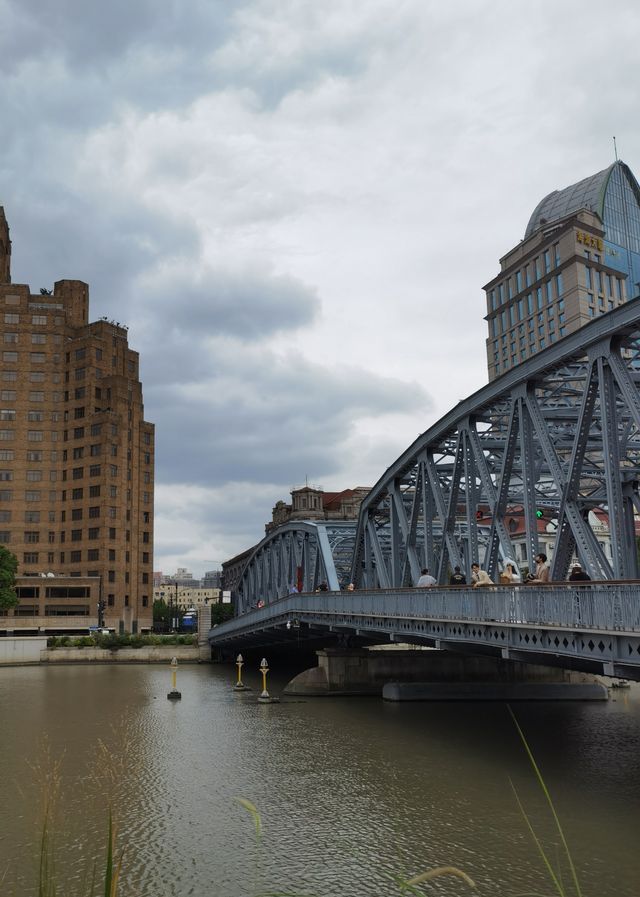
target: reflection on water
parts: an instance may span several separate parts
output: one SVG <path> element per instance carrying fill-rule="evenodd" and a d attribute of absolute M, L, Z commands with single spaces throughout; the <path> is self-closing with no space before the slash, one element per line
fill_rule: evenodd
<path fill-rule="evenodd" d="M 103 863 L 108 813 L 112 804 L 124 853 L 123 897 L 178 895 L 236 897 L 280 890 L 334 897 L 380 897 L 399 893 L 393 877 L 408 876 L 438 865 L 457 865 L 468 873 L 486 896 L 552 891 L 514 798 L 511 779 L 537 830 L 554 856 L 557 839 L 548 811 L 504 704 L 386 704 L 376 699 L 308 699 L 266 706 L 256 704 L 257 675 L 253 693 L 233 694 L 234 669 L 208 666 L 181 667 L 178 682 L 183 701 L 167 702 L 170 679 L 168 667 L 61 667 L 0 669 L 0 745 L 3 761 L 0 783 L 0 895 L 36 895 L 36 862 L 41 822 L 39 784 L 45 736 L 52 757 L 61 758 L 61 790 L 56 830 L 58 877 L 64 897 L 81 892 L 94 862 Z M 518 704 L 515 710 L 556 802 L 586 896 L 635 897 L 640 893 L 640 865 L 635 834 L 640 810 L 640 689 L 633 687 L 606 704 Z M 265 835 L 257 844 L 252 819 L 235 798 L 249 798 L 261 811 Z M 465 892 L 460 881 L 441 880 L 431 891 L 447 895 Z M 269 688 L 277 694 L 278 684 L 272 677 Z"/>

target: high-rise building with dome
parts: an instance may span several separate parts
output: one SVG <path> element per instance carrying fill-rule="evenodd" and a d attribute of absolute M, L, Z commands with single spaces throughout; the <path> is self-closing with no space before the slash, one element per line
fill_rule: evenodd
<path fill-rule="evenodd" d="M 487 349 L 489 379 L 493 380 L 531 356 L 580 328 L 594 317 L 606 313 L 640 293 L 640 185 L 628 166 L 617 160 L 607 168 L 568 187 L 548 193 L 534 209 L 521 242 L 501 259 L 499 274 L 486 285 L 488 334 Z"/>

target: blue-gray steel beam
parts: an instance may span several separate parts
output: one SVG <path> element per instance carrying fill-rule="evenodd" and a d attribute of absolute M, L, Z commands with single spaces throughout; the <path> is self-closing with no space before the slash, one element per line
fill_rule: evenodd
<path fill-rule="evenodd" d="M 516 401 L 511 400 L 510 404 L 506 435 L 502 448 L 502 458 L 497 468 L 497 493 L 494 506 L 488 548 L 491 569 L 495 569 L 499 546 L 502 541 L 500 527 L 503 526 L 503 521 L 506 513 L 515 455 L 518 432 L 518 406 Z M 515 551 L 507 556 L 515 560 Z"/>
<path fill-rule="evenodd" d="M 464 441 L 465 502 L 464 515 L 466 532 L 464 541 L 466 545 L 465 562 L 465 574 L 469 579 L 471 575 L 471 564 L 480 561 L 478 546 L 478 513 L 479 509 L 478 493 L 475 480 L 475 467 L 472 456 L 473 446 L 469 444 L 469 435 L 471 431 L 475 432 L 475 423 L 468 420 L 461 431 L 461 435 Z"/>
<path fill-rule="evenodd" d="M 600 386 L 603 451 L 607 497 L 607 508 L 616 510 L 609 514 L 609 529 L 612 553 L 612 578 L 627 578 L 630 574 L 625 558 L 623 527 L 624 522 L 619 443 L 619 433 L 615 385 L 611 371 L 604 358 L 600 357 L 597 361 Z"/>
<path fill-rule="evenodd" d="M 535 491 L 537 479 L 534 461 L 534 451 L 532 425 L 530 409 L 532 405 L 535 411 L 539 411 L 535 397 L 531 394 L 528 386 L 523 395 L 518 396 L 519 437 L 524 516 L 527 545 L 527 558 L 530 572 L 535 570 L 535 558 L 539 551 L 537 507 Z"/>
<path fill-rule="evenodd" d="M 432 452 L 428 452 L 426 463 L 427 479 L 430 493 L 432 497 L 436 512 L 437 517 L 442 527 L 447 518 L 447 506 L 438 474 L 436 464 Z M 449 557 L 458 559 L 459 556 L 454 532 L 444 530 L 443 535 Z M 432 559 L 427 559 L 427 565 L 432 568 L 436 567 Z M 454 562 L 459 564 L 459 559 Z M 444 554 L 443 550 L 440 554 Z"/>
<path fill-rule="evenodd" d="M 533 396 L 527 403 L 528 412 L 531 416 L 535 431 L 552 477 L 560 491 L 560 496 L 566 489 L 568 478 L 568 474 L 561 466 L 550 438 L 541 411 Z M 604 578 L 611 578 L 611 570 L 598 541 L 577 508 L 568 502 L 566 509 L 576 541 L 584 546 L 584 554 L 598 560 Z"/>
<path fill-rule="evenodd" d="M 436 576 L 439 582 L 446 584 L 448 577 L 448 569 L 449 563 L 453 567 L 461 565 L 460 552 L 455 536 L 455 525 L 462 473 L 466 471 L 466 459 L 465 454 L 466 442 L 464 432 L 460 432 L 458 436 L 453 467 L 449 484 L 449 490 L 443 522 L 445 533 L 451 534 L 452 538 L 444 540 L 443 549 L 440 558 Z M 402 586 L 398 581 L 397 586 Z"/>
<path fill-rule="evenodd" d="M 591 361 L 586 374 L 586 383 L 576 422 L 576 430 L 569 465 L 566 487 L 561 492 L 561 499 L 558 517 L 558 532 L 557 543 L 552 566 L 552 574 L 555 578 L 566 577 L 575 547 L 579 547 L 578 555 L 588 574 L 593 578 L 598 578 L 602 573 L 602 568 L 592 553 L 588 538 L 582 527 L 574 533 L 568 511 L 570 507 L 574 519 L 580 517 L 577 505 L 581 477 L 594 409 L 597 396 L 597 380 L 595 366 L 595 361 Z"/>
<path fill-rule="evenodd" d="M 471 445 L 483 492 L 490 508 L 492 521 L 490 537 L 485 558 L 485 564 L 490 576 L 495 576 L 497 571 L 498 552 L 496 548 L 501 547 L 504 557 L 514 559 L 515 555 L 509 534 L 504 523 L 504 517 L 506 509 L 506 501 L 499 505 L 496 487 L 489 470 L 483 447 L 474 426 L 466 432 Z M 510 427 L 508 436 L 504 444 L 504 453 L 511 451 L 515 440 L 515 436 Z M 505 464 L 503 464 L 500 471 L 501 482 L 504 475 Z M 511 456 L 508 463 L 512 465 L 513 460 Z M 467 520 L 471 516 L 468 511 Z"/>

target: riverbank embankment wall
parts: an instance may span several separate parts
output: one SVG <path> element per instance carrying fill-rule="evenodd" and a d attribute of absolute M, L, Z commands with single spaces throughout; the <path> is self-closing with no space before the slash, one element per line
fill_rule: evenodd
<path fill-rule="evenodd" d="M 13 637 L 0 639 L 0 666 L 7 665 L 88 663 L 170 663 L 174 656 L 179 663 L 195 663 L 208 661 L 210 655 L 198 645 L 151 645 L 134 648 L 122 647 L 107 649 L 95 647 L 69 647 L 47 648 L 47 637 Z"/>

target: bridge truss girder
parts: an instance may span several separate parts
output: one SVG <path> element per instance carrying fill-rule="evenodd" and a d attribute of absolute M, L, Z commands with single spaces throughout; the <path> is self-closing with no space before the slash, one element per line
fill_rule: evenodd
<path fill-rule="evenodd" d="M 639 574 L 636 544 L 636 522 L 640 507 L 640 297 L 600 318 L 519 366 L 466 399 L 417 439 L 380 479 L 361 506 L 351 578 L 361 588 L 401 588 L 413 585 L 422 567 L 428 567 L 442 584 L 447 582 L 450 569 L 458 564 L 470 574 L 470 564 L 477 560 L 495 580 L 500 557 L 515 557 L 505 517 L 515 515 L 523 519 L 529 566 L 539 549 L 537 509 L 544 508 L 557 526 L 551 576 L 563 580 L 575 555 L 593 579 L 634 579 Z M 612 552 L 608 557 L 589 522 L 589 510 L 600 509 L 608 516 Z"/>
<path fill-rule="evenodd" d="M 325 521 L 317 522 L 297 520 L 285 523 L 267 535 L 255 548 L 244 568 L 238 590 L 236 613 L 245 613 L 261 601 L 268 603 L 289 594 L 293 585 L 303 592 L 315 592 L 324 581 L 330 591 L 337 591 L 348 582 L 352 562 L 356 525 L 356 521 Z"/>

